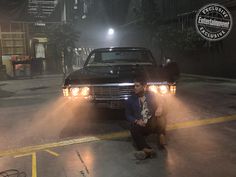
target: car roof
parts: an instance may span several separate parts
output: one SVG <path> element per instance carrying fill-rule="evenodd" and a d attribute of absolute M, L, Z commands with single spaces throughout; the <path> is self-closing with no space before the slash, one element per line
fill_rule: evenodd
<path fill-rule="evenodd" d="M 119 50 L 126 51 L 124 50 L 128 51 L 131 50 L 129 51 L 140 50 L 149 50 L 147 48 L 141 47 L 111 47 L 109 48 L 99 48 L 92 50 L 95 52 L 99 52 L 114 51 L 121 51 Z"/>

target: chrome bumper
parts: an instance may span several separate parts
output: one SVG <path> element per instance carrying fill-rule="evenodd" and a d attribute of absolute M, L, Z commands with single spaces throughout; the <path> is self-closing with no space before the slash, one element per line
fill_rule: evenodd
<path fill-rule="evenodd" d="M 110 84 L 102 84 L 82 85 L 70 85 L 66 87 L 63 88 L 64 96 L 73 98 L 73 96 L 70 96 L 69 90 L 70 88 L 85 87 L 89 87 L 90 89 L 90 95 L 86 100 L 95 104 L 104 107 L 115 109 L 123 108 L 124 106 L 124 101 L 126 100 L 132 95 L 134 83 L 114 83 Z M 170 93 L 171 91 L 175 92 L 176 88 L 175 84 L 171 85 L 166 82 L 155 82 L 151 83 L 148 83 L 149 86 L 154 85 L 168 85 Z"/>

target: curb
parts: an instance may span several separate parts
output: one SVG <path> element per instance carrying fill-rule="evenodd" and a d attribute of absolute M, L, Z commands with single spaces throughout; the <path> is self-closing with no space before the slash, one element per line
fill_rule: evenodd
<path fill-rule="evenodd" d="M 193 74 L 181 73 L 180 77 L 193 77 L 197 78 L 195 77 L 205 79 L 219 80 L 223 80 L 227 81 L 236 82 L 236 79 L 228 78 L 221 77 L 217 77 L 202 75 L 197 75 Z"/>

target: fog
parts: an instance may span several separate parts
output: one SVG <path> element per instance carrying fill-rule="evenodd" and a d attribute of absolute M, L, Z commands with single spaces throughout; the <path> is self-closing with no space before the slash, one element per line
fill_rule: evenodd
<path fill-rule="evenodd" d="M 88 136 L 96 136 L 113 132 L 128 130 L 128 125 L 124 113 L 121 111 L 111 111 L 95 109 L 95 107 L 87 105 L 82 101 L 77 99 L 75 100 L 70 100 L 60 97 L 54 101 L 48 101 L 45 105 L 40 105 L 26 112 L 22 112 L 22 108 L 25 110 L 31 108 L 27 106 L 21 108 L 21 113 L 19 111 L 12 112 L 11 117 L 2 114 L 1 118 L 5 124 L 3 128 L 1 128 L 0 149 L 18 148 L 32 145 L 43 144 L 73 138 Z M 166 107 L 168 112 L 167 117 L 167 121 L 169 125 L 180 122 L 202 118 L 203 115 L 197 110 L 196 106 L 192 106 L 188 103 L 185 103 L 176 97 L 170 96 L 164 98 Z M 14 124 L 12 121 L 13 118 L 15 118 Z"/>

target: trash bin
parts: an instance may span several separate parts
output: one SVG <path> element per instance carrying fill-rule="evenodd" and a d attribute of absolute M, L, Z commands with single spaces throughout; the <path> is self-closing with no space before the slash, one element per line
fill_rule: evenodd
<path fill-rule="evenodd" d="M 25 64 L 25 69 L 24 67 L 25 75 L 26 76 L 31 76 L 31 70 L 30 66 L 31 68 L 30 64 Z"/>

